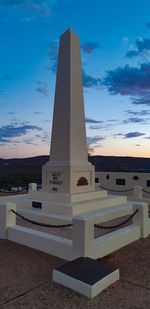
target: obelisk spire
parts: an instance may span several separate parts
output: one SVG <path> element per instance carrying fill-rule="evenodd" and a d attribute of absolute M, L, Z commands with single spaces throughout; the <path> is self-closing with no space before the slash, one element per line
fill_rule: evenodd
<path fill-rule="evenodd" d="M 79 37 L 69 28 L 60 38 L 59 55 L 58 60 L 54 108 L 53 119 L 51 145 L 50 156 L 50 161 L 43 167 L 42 182 L 42 190 L 46 192 L 65 193 L 69 194 L 87 192 L 95 190 L 95 175 L 94 168 L 88 161 L 86 142 L 85 120 L 83 95 L 82 74 L 81 66 L 80 43 Z"/>
<path fill-rule="evenodd" d="M 78 165 L 87 162 L 87 155 L 86 138 L 85 123 L 84 106 L 83 93 L 82 76 L 81 65 L 80 44 L 80 40 L 73 30 L 69 28 L 60 38 L 59 55 L 58 59 L 57 74 L 55 96 L 54 111 L 53 118 L 52 135 L 51 142 L 50 161 L 58 164 L 73 165 Z"/>

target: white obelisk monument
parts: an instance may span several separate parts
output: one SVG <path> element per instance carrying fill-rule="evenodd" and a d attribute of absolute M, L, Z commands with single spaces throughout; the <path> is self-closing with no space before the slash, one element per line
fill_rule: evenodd
<path fill-rule="evenodd" d="M 86 144 L 86 137 L 84 107 L 83 92 L 81 63 L 80 46 L 79 38 L 70 28 L 60 37 L 59 55 L 58 60 L 56 84 L 54 108 L 53 119 L 50 158 L 48 162 L 43 166 L 42 173 L 42 190 L 39 191 L 31 189 L 27 195 L 12 197 L 9 201 L 15 202 L 22 215 L 29 215 L 31 219 L 36 220 L 40 219 L 47 222 L 56 223 L 70 222 L 74 216 L 88 212 L 99 211 L 101 208 L 120 205 L 126 202 L 126 197 L 118 196 L 107 196 L 107 190 L 95 190 L 95 168 L 88 161 L 88 156 Z"/>
<path fill-rule="evenodd" d="M 59 55 L 58 60 L 54 108 L 53 119 L 51 145 L 50 154 L 50 159 L 43 168 L 42 177 L 42 191 L 55 194 L 64 193 L 70 194 L 95 191 L 95 169 L 88 161 L 88 156 L 86 142 L 85 117 L 84 110 L 83 88 L 82 77 L 80 47 L 80 39 L 70 27 L 60 38 Z"/>

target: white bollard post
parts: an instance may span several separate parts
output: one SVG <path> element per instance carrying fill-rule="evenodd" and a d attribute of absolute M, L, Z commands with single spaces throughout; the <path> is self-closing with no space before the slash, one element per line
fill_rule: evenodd
<path fill-rule="evenodd" d="M 133 212 L 137 209 L 139 210 L 133 218 L 133 224 L 138 225 L 142 226 L 141 227 L 141 236 L 142 238 L 146 238 L 149 234 L 148 223 L 148 204 L 144 203 L 136 203 L 134 204 L 133 205 Z"/>
<path fill-rule="evenodd" d="M 11 212 L 11 208 L 12 209 L 16 211 L 16 205 L 15 203 L 7 202 L 1 202 L 0 205 L 0 239 L 6 239 L 7 237 L 7 229 L 8 227 L 16 225 L 16 216 Z"/>
<path fill-rule="evenodd" d="M 37 191 L 37 184 L 35 183 L 29 183 L 28 188 L 29 193 L 32 191 Z"/>
<path fill-rule="evenodd" d="M 133 196 L 137 199 L 142 199 L 142 186 L 135 186 L 133 189 Z"/>
<path fill-rule="evenodd" d="M 94 218 L 89 218 L 78 216 L 77 216 L 73 218 L 73 239 L 72 237 L 73 243 L 73 247 L 75 254 L 76 252 L 78 256 L 83 257 L 92 257 L 93 250 L 94 244 Z"/>

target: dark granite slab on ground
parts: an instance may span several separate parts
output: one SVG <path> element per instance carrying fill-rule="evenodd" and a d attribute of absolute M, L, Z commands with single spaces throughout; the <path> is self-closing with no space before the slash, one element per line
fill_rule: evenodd
<path fill-rule="evenodd" d="M 56 268 L 57 271 L 64 274 L 69 276 L 91 286 L 92 286 L 99 281 L 105 277 L 109 275 L 117 269 L 111 266 L 107 263 L 108 264 L 86 257 L 80 257 L 72 261 L 66 263 Z"/>

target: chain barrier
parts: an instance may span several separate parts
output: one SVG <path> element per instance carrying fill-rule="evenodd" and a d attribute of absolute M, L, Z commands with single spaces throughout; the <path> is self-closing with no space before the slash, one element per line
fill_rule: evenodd
<path fill-rule="evenodd" d="M 70 227 L 74 224 L 68 224 L 58 225 L 54 225 L 42 223 L 40 223 L 36 221 L 31 220 L 23 216 L 19 213 L 15 211 L 12 209 L 11 210 L 12 214 L 13 213 L 20 218 L 29 223 L 33 223 L 32 224 L 44 227 L 55 228 L 63 228 Z"/>
<path fill-rule="evenodd" d="M 23 216 L 19 213 L 12 209 L 11 210 L 12 214 L 13 213 L 20 218 L 29 223 L 33 223 L 32 224 L 44 227 L 55 228 L 64 228 L 73 226 L 73 224 L 54 225 L 42 223 L 40 223 L 36 221 L 31 220 Z M 96 224 L 94 224 L 94 227 L 102 229 L 113 229 L 121 226 L 128 222 L 131 218 L 132 219 L 139 210 L 137 209 L 130 217 L 123 222 L 118 224 L 114 226 L 103 226 Z"/>
<path fill-rule="evenodd" d="M 121 191 L 110 189 L 105 188 L 101 186 L 99 186 L 100 188 L 106 190 L 114 192 L 126 192 L 133 191 L 133 187 L 132 189 L 122 190 Z"/>
<path fill-rule="evenodd" d="M 118 224 L 113 226 L 104 226 L 96 224 L 94 225 L 96 228 L 105 229 L 113 229 L 119 227 L 123 225 L 133 218 L 139 210 L 138 209 L 136 210 L 135 211 L 131 216 L 121 223 Z"/>
<path fill-rule="evenodd" d="M 150 194 L 150 192 L 146 191 L 147 190 L 142 189 L 143 192 L 149 194 Z"/>

